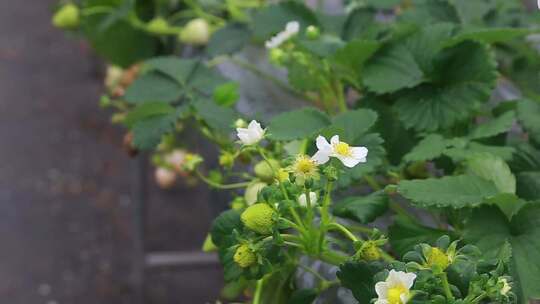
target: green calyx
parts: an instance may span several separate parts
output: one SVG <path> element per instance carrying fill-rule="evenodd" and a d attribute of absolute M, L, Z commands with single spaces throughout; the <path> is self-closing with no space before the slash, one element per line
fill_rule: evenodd
<path fill-rule="evenodd" d="M 76 5 L 72 3 L 68 3 L 61 7 L 54 15 L 52 19 L 52 22 L 55 27 L 62 29 L 73 29 L 78 27 L 80 22 L 80 14 L 79 9 Z"/>
<path fill-rule="evenodd" d="M 237 248 L 233 257 L 234 260 L 240 267 L 245 268 L 249 267 L 255 263 L 257 259 L 256 260 L 256 255 L 254 251 L 246 244 L 242 244 L 244 245 L 241 245 Z"/>
<path fill-rule="evenodd" d="M 448 257 L 443 251 L 436 247 L 432 247 L 429 253 L 426 258 L 428 266 L 433 267 L 439 268 L 440 270 L 444 270 L 450 265 L 450 261 Z"/>
<path fill-rule="evenodd" d="M 381 259 L 381 252 L 379 248 L 375 243 L 369 241 L 364 244 L 364 246 L 360 249 L 359 256 L 360 258 L 367 261 L 375 261 Z"/>
<path fill-rule="evenodd" d="M 268 205 L 263 203 L 259 203 L 251 206 L 246 209 L 241 215 L 241 219 L 245 226 L 254 231 L 260 234 L 267 235 L 272 233 L 272 229 L 274 224 L 274 217 L 275 211 Z"/>

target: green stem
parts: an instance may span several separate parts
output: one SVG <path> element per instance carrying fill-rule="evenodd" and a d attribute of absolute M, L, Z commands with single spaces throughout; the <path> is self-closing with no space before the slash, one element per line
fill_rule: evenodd
<path fill-rule="evenodd" d="M 347 227 L 349 230 L 358 232 L 362 233 L 369 234 L 373 233 L 374 229 L 373 228 L 356 225 L 352 225 L 354 226 L 347 226 Z"/>
<path fill-rule="evenodd" d="M 344 89 L 342 85 L 339 81 L 336 81 L 335 90 L 336 90 L 336 94 L 338 105 L 340 112 L 345 112 L 347 111 L 347 107 L 343 91 Z"/>
<path fill-rule="evenodd" d="M 334 251 L 328 250 L 329 251 L 322 252 L 319 256 L 320 260 L 330 264 L 338 266 L 347 261 L 348 259 L 349 258 L 345 255 L 338 253 Z"/>
<path fill-rule="evenodd" d="M 358 242 L 359 240 L 354 234 L 350 232 L 347 228 L 340 224 L 335 222 L 334 222 L 327 225 L 329 231 L 330 230 L 334 229 L 341 232 L 346 236 L 352 241 L 354 242 Z"/>
<path fill-rule="evenodd" d="M 454 297 L 451 291 L 449 283 L 447 277 L 446 272 L 445 274 L 444 272 L 440 274 L 440 277 L 442 282 L 445 295 L 448 300 L 453 301 L 454 299 Z"/>
<path fill-rule="evenodd" d="M 264 281 L 265 278 L 264 277 L 260 279 L 259 279 L 256 284 L 256 287 L 254 295 L 252 304 L 261 304 L 261 298 Z"/>
<path fill-rule="evenodd" d="M 84 16 L 90 16 L 96 14 L 104 14 L 111 13 L 114 9 L 114 8 L 107 6 L 95 6 L 93 7 L 83 8 L 81 14 Z"/>
<path fill-rule="evenodd" d="M 326 226 L 328 225 L 330 216 L 329 213 L 329 208 L 331 196 L 330 196 L 333 186 L 333 181 L 328 181 L 327 185 L 326 186 L 326 191 L 321 210 L 321 220 L 320 235 L 318 245 L 318 252 L 321 253 L 323 248 L 325 235 L 326 233 Z"/>
<path fill-rule="evenodd" d="M 396 259 L 386 252 L 382 250 L 380 250 L 382 258 L 386 261 L 390 263 L 396 261 Z"/>
<path fill-rule="evenodd" d="M 200 171 L 196 170 L 195 171 L 196 175 L 202 180 L 206 183 L 212 187 L 220 189 L 232 189 L 243 188 L 249 185 L 251 183 L 249 182 L 242 182 L 230 184 L 220 184 L 213 181 L 204 176 Z"/>

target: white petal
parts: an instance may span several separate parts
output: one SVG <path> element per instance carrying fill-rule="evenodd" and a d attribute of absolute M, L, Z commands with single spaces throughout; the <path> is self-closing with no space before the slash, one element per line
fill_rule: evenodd
<path fill-rule="evenodd" d="M 401 302 L 403 303 L 407 303 L 409 301 L 410 297 L 410 295 L 406 293 L 402 293 L 400 296 Z"/>
<path fill-rule="evenodd" d="M 253 120 L 249 123 L 248 128 L 251 131 L 257 132 L 256 131 L 262 130 L 260 123 L 259 123 L 255 120 Z"/>
<path fill-rule="evenodd" d="M 396 271 L 392 269 L 392 271 L 391 269 L 387 278 L 386 281 L 388 284 L 389 288 L 399 285 L 402 283 L 399 276 L 399 273 L 403 273 L 400 271 L 401 272 L 396 272 Z"/>
<path fill-rule="evenodd" d="M 287 33 L 294 34 L 298 33 L 300 28 L 300 25 L 298 21 L 291 21 L 287 23 L 286 26 L 285 30 Z"/>
<path fill-rule="evenodd" d="M 325 164 L 325 163 L 329 161 L 330 157 L 329 154 L 326 153 L 320 150 L 318 151 L 310 158 L 314 161 L 319 165 Z"/>
<path fill-rule="evenodd" d="M 365 147 L 352 147 L 351 149 L 352 155 L 354 158 L 360 160 L 360 162 L 366 162 L 366 158 L 368 154 L 368 149 Z"/>
<path fill-rule="evenodd" d="M 327 154 L 331 154 L 332 152 L 332 146 L 323 136 L 319 135 L 316 140 L 316 145 L 319 150 Z"/>
<path fill-rule="evenodd" d="M 379 282 L 375 284 L 375 290 L 380 300 L 381 299 L 385 299 L 387 298 L 388 288 L 388 284 L 385 282 Z"/>
<path fill-rule="evenodd" d="M 400 272 L 399 276 L 402 284 L 408 289 L 410 289 L 413 285 L 416 278 L 416 274 L 412 273 L 410 273 Z"/>
<path fill-rule="evenodd" d="M 341 154 L 335 154 L 335 157 L 339 159 L 346 167 L 351 168 L 352 168 L 362 161 L 360 160 L 362 159 L 357 159 L 353 157 L 340 155 Z"/>
<path fill-rule="evenodd" d="M 332 136 L 330 141 L 331 145 L 335 145 L 339 143 L 340 142 L 339 135 L 336 135 Z"/>
<path fill-rule="evenodd" d="M 374 304 L 389 304 L 388 300 L 384 299 L 380 299 L 376 300 Z"/>
<path fill-rule="evenodd" d="M 312 205 L 316 204 L 317 202 L 317 194 L 314 192 L 310 192 L 310 201 Z"/>
<path fill-rule="evenodd" d="M 298 197 L 298 202 L 300 206 L 306 207 L 307 205 L 307 200 L 306 195 L 307 194 L 303 193 Z"/>

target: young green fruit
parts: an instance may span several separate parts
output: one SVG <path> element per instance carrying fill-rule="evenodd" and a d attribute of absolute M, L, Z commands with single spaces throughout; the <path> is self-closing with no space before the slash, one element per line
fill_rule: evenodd
<path fill-rule="evenodd" d="M 146 27 L 146 30 L 151 33 L 159 35 L 163 35 L 171 33 L 170 32 L 170 28 L 169 24 L 166 19 L 165 19 L 161 17 L 156 17 L 149 22 Z"/>
<path fill-rule="evenodd" d="M 318 27 L 311 25 L 306 28 L 306 37 L 309 39 L 313 40 L 317 39 L 320 35 L 320 31 Z"/>
<path fill-rule="evenodd" d="M 260 234 L 267 235 L 272 233 L 272 228 L 274 224 L 274 220 L 273 218 L 274 214 L 274 210 L 268 205 L 263 203 L 259 203 L 251 206 L 246 209 L 241 215 L 241 219 L 245 226 L 254 231 Z"/>
<path fill-rule="evenodd" d="M 277 170 L 281 167 L 278 161 L 273 159 L 271 159 L 267 162 L 268 161 L 262 161 L 256 164 L 254 168 L 254 172 L 256 176 L 260 178 L 262 180 L 268 182 L 272 182 L 274 178 L 274 171 L 272 170 Z"/>
<path fill-rule="evenodd" d="M 72 29 L 78 27 L 80 19 L 79 13 L 79 9 L 74 3 L 69 3 L 62 6 L 54 15 L 52 19 L 52 22 L 55 27 L 62 29 Z"/>
<path fill-rule="evenodd" d="M 255 253 L 251 250 L 247 244 L 243 244 L 238 247 L 235 252 L 233 259 L 240 267 L 245 268 L 246 268 L 252 265 L 256 262 L 256 257 Z"/>
<path fill-rule="evenodd" d="M 375 261 L 380 259 L 381 257 L 381 253 L 379 247 L 374 244 L 370 242 L 362 249 L 361 256 L 361 258 L 367 261 Z"/>
<path fill-rule="evenodd" d="M 432 267 L 434 266 L 438 268 L 440 268 L 440 270 L 444 270 L 449 266 L 450 262 L 450 261 L 447 255 L 437 247 L 433 247 L 430 251 L 428 256 L 427 257 L 427 264 Z"/>
<path fill-rule="evenodd" d="M 188 22 L 180 33 L 179 38 L 181 42 L 194 45 L 204 45 L 208 43 L 210 36 L 210 27 L 207 21 L 201 18 L 197 18 Z"/>

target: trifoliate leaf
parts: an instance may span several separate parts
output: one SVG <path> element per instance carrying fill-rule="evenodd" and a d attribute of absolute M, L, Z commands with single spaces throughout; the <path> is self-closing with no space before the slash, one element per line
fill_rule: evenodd
<path fill-rule="evenodd" d="M 522 125 L 529 135 L 530 139 L 535 143 L 540 145 L 540 103 L 527 99 L 522 99 L 517 104 L 517 116 L 519 121 Z"/>
<path fill-rule="evenodd" d="M 234 121 L 238 118 L 238 114 L 231 108 L 218 105 L 211 100 L 204 99 L 200 99 L 192 103 L 197 113 L 206 123 L 209 126 L 216 132 L 223 134 L 227 134 L 233 131 L 233 127 Z"/>
<path fill-rule="evenodd" d="M 208 44 L 207 49 L 208 54 L 212 57 L 225 54 L 231 54 L 239 51 L 248 43 L 251 36 L 251 32 L 247 26 L 243 24 L 237 23 L 229 23 L 224 27 L 213 33 Z"/>
<path fill-rule="evenodd" d="M 129 129 L 135 124 L 140 121 L 156 116 L 165 115 L 172 113 L 175 111 L 174 107 L 166 103 L 160 102 L 150 102 L 144 103 L 139 105 L 129 112 L 123 122 Z"/>
<path fill-rule="evenodd" d="M 388 231 L 389 235 L 389 241 L 393 250 L 401 257 L 406 253 L 412 250 L 417 245 L 421 243 L 434 244 L 441 236 L 448 235 L 448 231 L 431 228 L 423 226 L 406 218 L 398 217 L 394 223 L 390 226 Z"/>
<path fill-rule="evenodd" d="M 488 153 L 480 153 L 478 154 L 473 154 L 468 160 L 466 164 L 467 170 L 468 173 L 473 174 L 489 181 L 492 181 L 501 193 L 506 193 L 515 194 L 516 190 L 516 179 L 506 162 L 501 158 Z"/>
<path fill-rule="evenodd" d="M 182 59 L 178 57 L 172 56 L 163 56 L 161 57 L 156 57 L 148 60 L 144 62 L 144 67 L 148 72 L 153 70 L 158 71 L 168 76 L 177 81 L 180 85 L 185 86 L 188 82 L 189 78 L 195 70 L 199 64 L 198 60 L 186 59 Z"/>
<path fill-rule="evenodd" d="M 508 131 L 512 126 L 515 120 L 515 111 L 509 111 L 498 117 L 487 122 L 481 124 L 475 127 L 469 135 L 468 138 L 473 139 L 488 138 Z"/>
<path fill-rule="evenodd" d="M 370 223 L 378 217 L 386 212 L 388 205 L 388 200 L 387 195 L 383 192 L 376 192 L 366 196 L 349 197 L 344 200 L 333 205 L 333 214 L 340 217 L 351 219 L 363 224 Z"/>
<path fill-rule="evenodd" d="M 450 141 L 446 139 L 442 136 L 438 134 L 430 134 L 423 139 L 408 153 L 403 158 L 408 162 L 413 162 L 418 161 L 431 160 L 437 158 L 443 154 L 443 153 L 449 145 Z"/>
<path fill-rule="evenodd" d="M 126 91 L 124 98 L 128 103 L 136 104 L 140 104 L 148 102 L 162 102 L 171 103 L 178 100 L 182 95 L 184 91 L 180 85 L 176 81 L 165 75 L 155 72 L 150 72 L 139 77 L 130 85 Z"/>
<path fill-rule="evenodd" d="M 465 42 L 451 49 L 447 49 L 441 53 L 435 63 L 435 69 L 432 77 L 437 77 L 432 81 L 403 92 L 395 105 L 401 121 L 408 127 L 420 131 L 433 131 L 443 128 L 448 128 L 471 117 L 481 104 L 488 101 L 497 76 L 496 65 L 491 53 L 485 46 L 471 42 Z"/>
<path fill-rule="evenodd" d="M 511 265 L 510 270 L 515 283 L 512 289 L 518 296 L 518 303 L 523 304 L 529 303 L 529 300 L 536 300 L 540 299 L 540 204 L 536 203 L 532 203 L 524 207 L 509 221 L 504 214 L 495 207 L 485 206 L 474 211 L 471 217 L 467 222 L 464 233 L 465 238 L 467 242 L 477 245 L 488 258 L 497 256 L 500 250 L 506 242 L 510 243 L 512 251 Z"/>
<path fill-rule="evenodd" d="M 276 140 L 290 140 L 306 138 L 314 135 L 322 129 L 330 125 L 330 118 L 325 114 L 314 108 L 304 108 L 302 109 L 283 113 L 272 118 L 268 126 L 268 134 Z"/>
<path fill-rule="evenodd" d="M 494 183 L 473 175 L 462 175 L 458 176 L 448 176 L 438 179 L 410 180 L 401 181 L 398 186 L 398 192 L 403 196 L 411 201 L 415 205 L 423 207 L 449 207 L 456 208 L 471 207 L 479 205 L 483 203 L 484 199 L 499 193 Z"/>

